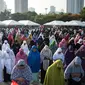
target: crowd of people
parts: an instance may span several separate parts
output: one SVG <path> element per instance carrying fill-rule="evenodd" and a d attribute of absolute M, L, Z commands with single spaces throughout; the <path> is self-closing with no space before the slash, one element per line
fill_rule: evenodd
<path fill-rule="evenodd" d="M 29 31 L 29 29 L 20 29 L 16 28 L 12 29 L 5 30 L 7 29 L 1 30 L 0 31 L 0 82 L 11 82 L 12 85 L 29 85 L 32 83 L 41 83 L 44 85 L 65 85 L 66 82 L 67 84 L 68 85 L 82 85 L 83 82 L 85 82 L 85 30 L 83 29 L 75 28 L 77 29 L 62 27 L 53 27 L 55 28 L 37 29 Z"/>

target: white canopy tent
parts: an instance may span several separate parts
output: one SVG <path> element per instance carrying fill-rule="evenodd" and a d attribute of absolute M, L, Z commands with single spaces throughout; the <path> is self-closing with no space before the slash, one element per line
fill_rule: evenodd
<path fill-rule="evenodd" d="M 65 24 L 63 25 L 68 26 L 84 26 L 84 25 L 81 21 L 73 20 L 71 21 L 67 22 L 69 21 L 65 22 Z"/>
<path fill-rule="evenodd" d="M 18 26 L 25 25 L 14 20 L 6 20 L 1 22 L 7 26 Z"/>
<path fill-rule="evenodd" d="M 5 26 L 4 22 L 3 24 L 1 20 L 0 22 L 0 26 Z"/>
<path fill-rule="evenodd" d="M 45 25 L 50 26 L 55 26 L 60 25 L 60 26 L 64 25 L 64 22 L 62 21 L 57 21 L 55 20 L 48 23 L 43 24 Z"/>
<path fill-rule="evenodd" d="M 40 26 L 40 24 L 34 22 L 29 20 L 22 20 L 18 21 L 18 22 L 23 24 L 27 26 Z"/>

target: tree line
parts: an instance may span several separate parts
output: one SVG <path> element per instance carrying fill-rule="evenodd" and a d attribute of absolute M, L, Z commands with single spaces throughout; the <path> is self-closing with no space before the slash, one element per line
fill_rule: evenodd
<path fill-rule="evenodd" d="M 64 12 L 62 12 L 58 14 L 53 13 L 45 14 L 38 14 L 35 12 L 31 12 L 29 11 L 25 13 L 18 13 L 10 14 L 12 13 L 7 10 L 5 10 L 5 11 L 0 13 L 0 21 L 12 19 L 13 20 L 19 21 L 20 20 L 30 20 L 36 22 L 40 24 L 45 24 L 43 23 L 49 22 L 55 20 L 68 21 L 74 20 L 78 20 L 85 21 L 85 7 L 84 7 L 79 14 L 63 13 Z"/>

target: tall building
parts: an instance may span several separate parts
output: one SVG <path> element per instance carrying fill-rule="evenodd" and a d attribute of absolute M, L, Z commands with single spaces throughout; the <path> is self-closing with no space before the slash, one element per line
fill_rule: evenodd
<path fill-rule="evenodd" d="M 71 13 L 76 14 L 80 13 L 82 9 L 84 6 L 84 0 L 67 0 L 67 13 Z"/>
<path fill-rule="evenodd" d="M 20 13 L 28 12 L 28 0 L 15 0 L 15 13 L 19 12 Z"/>
<path fill-rule="evenodd" d="M 35 8 L 31 7 L 28 9 L 28 11 L 33 12 L 35 12 Z"/>
<path fill-rule="evenodd" d="M 0 0 L 0 12 L 2 12 L 6 10 L 7 8 L 6 2 L 4 0 Z"/>
<path fill-rule="evenodd" d="M 50 13 L 55 13 L 56 11 L 56 7 L 52 6 L 50 6 Z"/>

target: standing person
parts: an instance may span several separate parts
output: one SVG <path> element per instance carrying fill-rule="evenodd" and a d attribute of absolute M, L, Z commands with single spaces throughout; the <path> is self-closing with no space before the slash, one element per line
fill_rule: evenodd
<path fill-rule="evenodd" d="M 65 79 L 69 80 L 68 81 L 68 85 L 81 85 L 81 80 L 84 75 L 84 71 L 81 65 L 82 62 L 80 58 L 79 57 L 75 57 L 73 61 L 68 65 L 65 71 Z"/>
<path fill-rule="evenodd" d="M 63 68 L 63 64 L 61 60 L 57 59 L 59 60 L 57 60 L 50 66 L 48 68 L 45 76 L 44 85 L 65 85 L 64 76 Z"/>
<path fill-rule="evenodd" d="M 6 39 L 8 42 L 8 39 L 5 33 L 4 33 L 2 37 L 2 45 Z"/>
<path fill-rule="evenodd" d="M 76 49 L 78 50 L 83 44 L 83 39 L 79 39 L 79 40 L 76 45 Z"/>
<path fill-rule="evenodd" d="M 65 58 L 66 68 L 68 66 L 75 57 L 75 51 L 72 45 L 70 45 L 66 51 L 65 54 Z"/>
<path fill-rule="evenodd" d="M 8 41 L 10 45 L 11 46 L 12 46 L 14 42 L 13 35 L 14 34 L 10 33 L 8 35 Z"/>
<path fill-rule="evenodd" d="M 32 47 L 29 53 L 28 60 L 28 65 L 29 65 L 31 69 L 33 74 L 32 73 L 33 77 L 33 81 L 39 82 L 38 81 L 38 73 L 40 69 L 40 54 L 37 47 L 35 45 L 33 46 Z"/>
<path fill-rule="evenodd" d="M 8 48 L 7 47 L 6 51 L 3 51 L 4 55 L 3 53 L 4 58 L 2 62 L 2 66 L 4 73 L 4 82 L 8 82 L 12 80 L 10 80 L 10 75 L 13 68 L 15 64 L 15 56 L 12 50 Z"/>
<path fill-rule="evenodd" d="M 15 60 L 15 64 L 17 64 L 17 62 L 21 59 L 23 59 L 27 65 L 27 56 L 24 52 L 24 50 L 20 48 L 19 51 L 16 56 Z"/>
<path fill-rule="evenodd" d="M 82 66 L 85 73 L 85 45 L 83 45 L 77 50 L 76 55 L 76 56 L 80 57 L 82 61 Z M 84 75 L 83 81 L 85 82 L 85 77 Z"/>
<path fill-rule="evenodd" d="M 15 82 L 20 85 L 30 85 L 30 83 L 32 80 L 32 73 L 30 68 L 25 62 L 23 59 L 20 59 L 14 67 L 12 71 L 11 76 L 12 83 Z"/>
<path fill-rule="evenodd" d="M 4 57 L 3 54 L 3 52 L 1 50 L 1 44 L 0 46 L 0 82 L 3 82 L 4 81 L 3 74 L 3 66 L 2 62 Z"/>
<path fill-rule="evenodd" d="M 24 51 L 24 52 L 28 57 L 29 51 L 28 46 L 26 41 L 23 41 L 23 45 L 22 43 L 21 47 Z"/>
<path fill-rule="evenodd" d="M 40 54 L 41 60 L 41 64 L 42 62 L 41 67 L 41 83 L 45 82 L 44 81 L 46 71 L 50 64 L 51 66 L 52 62 L 52 52 L 48 46 L 46 45 L 45 45 Z"/>
<path fill-rule="evenodd" d="M 53 55 L 56 50 L 57 48 L 57 43 L 54 35 L 53 34 L 50 38 L 50 48 L 52 51 L 52 53 Z"/>
<path fill-rule="evenodd" d="M 65 58 L 61 48 L 58 48 L 54 54 L 53 57 L 53 61 L 57 60 L 58 59 L 62 60 L 63 64 L 65 62 Z"/>
<path fill-rule="evenodd" d="M 20 47 L 20 45 L 16 39 L 12 47 L 13 51 L 15 55 L 16 57 L 16 55 L 19 51 Z"/>

